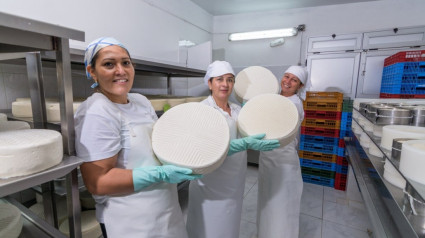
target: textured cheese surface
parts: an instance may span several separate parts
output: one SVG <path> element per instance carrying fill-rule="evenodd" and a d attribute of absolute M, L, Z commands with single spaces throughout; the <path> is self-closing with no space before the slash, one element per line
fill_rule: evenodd
<path fill-rule="evenodd" d="M 258 95 L 263 94 L 277 94 L 279 91 L 279 84 L 277 79 L 271 71 L 263 67 L 259 66 L 252 66 L 244 69 L 236 75 L 234 89 L 235 95 L 238 101 L 243 102 L 248 100 Z"/>
<path fill-rule="evenodd" d="M 102 232 L 99 224 L 96 219 L 95 210 L 90 210 L 86 211 L 81 212 L 81 221 L 82 237 L 85 238 L 99 238 L 102 234 Z M 68 219 L 66 219 L 60 224 L 59 229 L 61 232 L 69 237 L 69 224 Z"/>
<path fill-rule="evenodd" d="M 283 147 L 288 144 L 296 137 L 300 125 L 298 112 L 295 104 L 285 97 L 277 94 L 264 94 L 255 97 L 248 101 L 240 111 L 237 122 L 239 131 L 242 136 L 249 136 L 262 133 L 266 133 L 265 139 L 278 139 Z"/>
<path fill-rule="evenodd" d="M 60 133 L 52 130 L 38 129 L 27 129 L 23 130 L 0 132 L 0 158 L 2 166 L 0 166 L 0 178 L 6 178 L 27 175 L 39 172 L 58 164 L 62 161 L 63 155 L 63 150 L 62 137 Z"/>
<path fill-rule="evenodd" d="M 20 121 L 0 121 L 0 132 L 7 131 L 21 130 L 26 129 L 30 129 L 30 125 L 26 122 Z"/>
<path fill-rule="evenodd" d="M 7 117 L 7 115 L 3 113 L 0 113 L 0 122 L 3 122 L 8 120 Z"/>
<path fill-rule="evenodd" d="M 159 160 L 164 164 L 171 164 L 192 169 L 195 174 L 205 174 L 211 172 L 220 166 L 227 155 L 230 139 L 230 134 L 228 125 L 223 115 L 215 109 L 209 106 L 199 103 L 192 102 L 179 105 L 170 109 L 161 116 L 155 124 L 153 128 L 152 139 L 152 144 L 153 150 Z"/>
<path fill-rule="evenodd" d="M 60 107 L 59 103 L 50 103 L 46 104 L 46 111 L 47 121 L 50 122 L 59 122 L 61 121 L 60 114 Z M 75 114 L 76 111 L 81 104 L 81 102 L 74 102 L 73 105 L 73 113 Z"/>
<path fill-rule="evenodd" d="M 12 102 L 12 115 L 16 117 L 22 117 L 26 118 L 28 117 L 32 117 L 32 110 L 31 101 L 29 100 L 22 100 L 18 101 Z M 60 107 L 59 102 L 55 102 L 51 100 L 46 100 L 46 111 L 47 121 L 50 122 L 59 122 L 60 120 Z M 81 102 L 74 102 L 73 105 L 73 112 L 75 113 Z"/>
<path fill-rule="evenodd" d="M 425 175 L 424 171 L 425 165 L 425 140 L 411 140 L 403 143 L 400 160 L 399 170 L 404 176 L 417 182 L 425 185 Z"/>
<path fill-rule="evenodd" d="M 9 204 L 3 203 L 5 204 L 0 204 L 0 237 L 7 237 L 14 238 L 18 237 L 21 232 L 23 224 L 23 219 L 22 219 L 20 210 L 16 207 L 10 204 Z"/>
<path fill-rule="evenodd" d="M 398 138 L 404 138 L 425 139 L 425 127 L 406 126 L 402 125 L 387 125 L 389 126 L 384 126 L 382 131 L 381 146 L 382 147 L 387 150 L 391 151 L 393 140 L 393 139 Z"/>

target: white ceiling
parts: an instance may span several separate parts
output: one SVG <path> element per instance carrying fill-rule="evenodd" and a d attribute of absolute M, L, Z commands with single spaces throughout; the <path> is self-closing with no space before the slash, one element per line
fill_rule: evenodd
<path fill-rule="evenodd" d="M 227 15 L 243 13 L 254 12 L 268 11 L 295 8 L 311 7 L 331 5 L 352 3 L 361 2 L 376 1 L 380 0 L 190 0 L 205 10 L 209 13 L 214 16 L 221 15 Z"/>

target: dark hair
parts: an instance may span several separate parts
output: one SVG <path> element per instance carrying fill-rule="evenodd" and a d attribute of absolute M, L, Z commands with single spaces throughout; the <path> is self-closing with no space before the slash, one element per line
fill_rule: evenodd
<path fill-rule="evenodd" d="M 93 57 L 90 63 L 91 66 L 94 70 L 95 68 L 96 60 L 97 60 L 99 53 L 100 49 Z M 122 47 L 127 53 L 130 59 L 131 62 L 132 60 L 130 54 L 127 49 L 126 49 Z"/>

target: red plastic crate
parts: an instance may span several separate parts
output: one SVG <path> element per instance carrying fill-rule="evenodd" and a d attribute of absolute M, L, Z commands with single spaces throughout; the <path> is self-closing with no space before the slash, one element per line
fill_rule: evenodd
<path fill-rule="evenodd" d="M 405 51 L 399 52 L 391 56 L 387 57 L 384 61 L 384 67 L 390 65 L 401 62 L 421 61 L 425 61 L 425 50 L 422 50 L 418 51 Z"/>
<path fill-rule="evenodd" d="M 335 162 L 339 165 L 348 166 L 348 161 L 345 157 L 339 156 L 337 156 L 337 162 Z"/>
<path fill-rule="evenodd" d="M 305 113 L 305 118 L 323 119 L 340 120 L 341 120 L 341 112 L 329 111 L 324 111 L 306 110 Z"/>
<path fill-rule="evenodd" d="M 334 187 L 335 189 L 344 191 L 346 190 L 347 178 L 347 174 L 343 174 L 337 173 L 335 175 Z"/>
<path fill-rule="evenodd" d="M 301 126 L 301 134 L 310 135 L 322 136 L 329 137 L 339 137 L 339 133 L 340 131 L 339 129 L 317 128 L 319 127 L 307 127 Z"/>
<path fill-rule="evenodd" d="M 384 93 L 380 93 L 380 98 L 400 98 L 404 99 L 413 98 L 421 98 L 421 99 L 425 98 L 425 94 L 392 94 Z"/>
<path fill-rule="evenodd" d="M 341 121 L 339 120 L 320 119 L 310 118 L 305 118 L 302 122 L 302 124 L 301 125 L 305 127 L 316 127 L 334 129 L 339 129 Z"/>
<path fill-rule="evenodd" d="M 338 147 L 343 148 L 345 148 L 345 143 L 344 139 L 339 139 Z"/>

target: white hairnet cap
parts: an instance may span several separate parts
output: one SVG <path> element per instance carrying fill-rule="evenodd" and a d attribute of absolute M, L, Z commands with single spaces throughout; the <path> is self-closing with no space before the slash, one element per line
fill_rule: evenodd
<path fill-rule="evenodd" d="M 284 72 L 286 73 L 290 73 L 296 76 L 301 82 L 304 86 L 300 89 L 298 91 L 298 93 L 297 93 L 302 100 L 305 100 L 306 95 L 306 91 L 310 89 L 311 85 L 311 83 L 308 79 L 308 74 L 307 70 L 303 67 L 299 66 L 291 66 Z"/>
<path fill-rule="evenodd" d="M 209 65 L 207 69 L 206 75 L 204 77 L 204 82 L 208 87 L 208 80 L 213 77 L 216 77 L 221 76 L 225 74 L 231 73 L 231 74 L 235 75 L 231 65 L 228 62 L 224 61 L 215 61 Z"/>
<path fill-rule="evenodd" d="M 86 74 L 88 79 L 92 78 L 90 74 L 87 70 L 87 66 L 91 64 L 93 58 L 99 50 L 103 48 L 108 46 L 117 45 L 125 49 L 127 48 L 117 40 L 111 37 L 102 37 L 90 42 L 85 51 L 85 56 L 84 61 L 86 69 Z"/>

